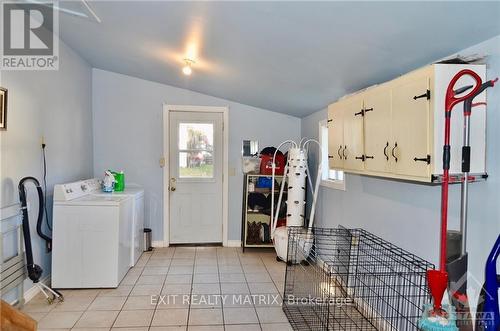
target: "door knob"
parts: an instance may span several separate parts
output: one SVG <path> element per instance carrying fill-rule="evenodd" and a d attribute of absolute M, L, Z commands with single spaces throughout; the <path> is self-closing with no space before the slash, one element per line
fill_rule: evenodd
<path fill-rule="evenodd" d="M 170 180 L 170 191 L 174 192 L 175 190 L 176 192 L 176 179 L 172 177 Z"/>

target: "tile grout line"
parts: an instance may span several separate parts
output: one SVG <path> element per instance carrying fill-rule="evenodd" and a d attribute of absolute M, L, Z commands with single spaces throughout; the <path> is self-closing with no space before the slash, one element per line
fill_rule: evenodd
<path fill-rule="evenodd" d="M 250 298 L 252 298 L 252 305 L 254 309 L 255 315 L 256 315 L 259 327 L 261 330 L 262 331 L 262 327 L 259 316 L 258 315 L 254 300 L 254 299 L 250 290 L 250 285 L 249 287 L 247 276 L 245 270 L 241 261 L 241 257 L 243 253 L 238 252 L 238 260 L 244 276 L 247 287 L 249 292 Z M 261 261 L 260 255 L 259 253 L 259 258 Z"/>
<path fill-rule="evenodd" d="M 170 259 L 165 276 L 165 279 L 164 279 L 161 287 L 160 290 L 159 296 L 163 295 L 162 294 L 163 288 L 164 288 L 166 283 L 166 279 L 170 270 L 170 269 L 172 262 L 173 256 L 175 253 L 176 248 L 174 248 L 174 251 L 171 258 Z M 153 315 L 149 323 L 148 330 L 151 330 L 153 321 L 155 317 L 158 310 L 158 308 L 159 302 L 157 302 L 153 311 Z M 150 260 L 153 254 L 151 254 L 151 255 L 147 262 Z"/>
<path fill-rule="evenodd" d="M 279 287 L 269 271 L 269 270 L 268 266 L 264 263 L 264 266 L 270 277 L 275 287 L 278 291 L 278 295 L 280 296 L 281 300 L 281 304 L 279 307 L 284 314 L 283 307 L 285 287 L 285 282 L 283 282 L 283 293 L 280 292 L 280 288 Z M 286 273 L 287 269 L 286 262 L 282 261 L 277 262 L 280 264 L 283 263 L 285 263 L 285 268 L 283 272 L 286 276 Z M 289 324 L 291 327 L 291 324 L 287 316 L 286 323 Z"/>
<path fill-rule="evenodd" d="M 280 296 L 283 301 L 284 298 L 284 289 L 283 292 L 283 296 L 280 291 L 280 290 L 272 276 L 266 264 L 262 261 L 264 265 L 264 267 L 271 280 L 271 281 L 275 287 L 278 291 L 278 295 Z M 277 262 L 280 263 L 285 263 L 283 262 Z M 285 271 L 286 273 L 286 268 Z"/>
<path fill-rule="evenodd" d="M 224 300 L 222 300 L 223 296 L 222 291 L 222 284 L 220 271 L 219 266 L 220 268 L 219 261 L 219 250 L 220 249 L 216 248 L 216 252 L 217 268 L 217 272 L 219 284 L 220 297 L 221 301 L 221 308 L 222 320 L 222 324 L 223 330 L 226 330 L 225 320 L 224 311 Z"/>
<path fill-rule="evenodd" d="M 192 270 L 191 281 L 189 297 L 189 302 L 188 313 L 186 323 L 186 330 L 189 330 L 189 320 L 191 312 L 192 301 L 194 280 L 195 266 L 197 253 L 197 249 L 195 246 L 194 250 L 195 252 L 193 260 Z"/>
<path fill-rule="evenodd" d="M 129 298 L 130 298 L 131 294 L 135 287 L 138 283 L 139 280 L 143 274 L 147 264 L 153 254 L 152 252 L 148 257 L 146 261 L 142 267 L 142 270 L 138 277 L 135 281 L 130 291 L 126 297 L 125 301 L 116 317 L 113 322 L 112 326 L 110 330 L 113 328 L 116 321 L 122 312 L 125 305 Z M 143 254 L 141 254 L 141 256 L 139 259 L 141 258 Z"/>

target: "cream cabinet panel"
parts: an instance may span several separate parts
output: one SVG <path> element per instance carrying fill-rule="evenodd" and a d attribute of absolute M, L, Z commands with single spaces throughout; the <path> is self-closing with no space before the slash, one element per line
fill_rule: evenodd
<path fill-rule="evenodd" d="M 343 137 L 344 133 L 343 127 L 344 127 L 342 102 L 331 104 L 328 108 L 328 144 L 329 166 L 332 169 L 342 169 L 344 166 L 344 142 Z"/>
<path fill-rule="evenodd" d="M 391 132 L 391 122 L 387 119 L 391 119 L 391 90 L 389 85 L 381 85 L 367 91 L 364 97 L 364 139 L 365 161 L 365 169 L 370 171 L 383 172 L 391 172 L 392 168 L 393 160 L 390 156 L 392 139 Z"/>
<path fill-rule="evenodd" d="M 364 162 L 363 129 L 363 122 L 362 109 L 363 105 L 362 98 L 358 96 L 354 96 L 345 100 L 342 104 L 344 124 L 343 132 L 344 148 L 343 152 L 344 156 L 344 169 L 360 171 L 364 169 Z"/>
<path fill-rule="evenodd" d="M 463 69 L 474 70 L 484 82 L 486 78 L 486 66 L 479 64 L 432 64 L 392 80 L 345 97 L 330 105 L 328 109 L 329 127 L 329 145 L 330 167 L 352 173 L 431 183 L 438 183 L 442 178 L 442 155 L 444 131 L 444 106 L 447 87 L 452 78 Z M 484 105 L 474 109 L 471 118 L 471 174 L 475 179 L 487 178 L 486 165 L 486 124 L 487 110 Z M 450 174 L 453 181 L 460 182 L 461 172 L 461 151 L 463 136 L 463 104 L 459 104 L 453 109 L 451 123 L 451 151 Z M 471 77 L 464 77 L 458 81 L 456 88 L 473 84 Z M 484 92 L 473 101 L 477 102 L 487 102 Z"/>
<path fill-rule="evenodd" d="M 393 145 L 391 148 L 391 156 L 394 162 L 394 173 L 401 175 L 405 175 L 415 177 L 428 177 L 430 170 L 430 156 L 429 135 L 430 129 L 429 125 L 430 95 L 430 80 L 429 75 L 418 72 L 416 76 L 412 75 L 405 76 L 395 81 L 392 90 L 392 121 Z"/>

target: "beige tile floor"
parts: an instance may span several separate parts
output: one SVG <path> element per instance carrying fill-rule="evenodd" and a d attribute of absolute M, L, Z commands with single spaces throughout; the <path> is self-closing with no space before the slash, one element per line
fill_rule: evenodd
<path fill-rule="evenodd" d="M 247 251 L 243 254 L 240 249 L 215 247 L 172 247 L 168 248 L 158 248 L 151 252 L 144 253 L 135 267 L 131 268 L 117 289 L 106 289 L 64 290 L 65 302 L 48 305 L 39 294 L 22 309 L 39 322 L 39 330 L 69 330 L 172 331 L 247 331 L 262 330 L 283 331 L 292 330 L 281 308 L 281 302 L 285 273 L 285 264 L 276 262 L 274 252 L 261 250 Z"/>

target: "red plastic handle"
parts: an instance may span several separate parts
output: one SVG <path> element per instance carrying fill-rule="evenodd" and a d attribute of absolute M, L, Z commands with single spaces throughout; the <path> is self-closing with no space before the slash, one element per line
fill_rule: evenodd
<path fill-rule="evenodd" d="M 477 73 L 472 70 L 468 69 L 464 69 L 460 71 L 453 77 L 448 86 L 445 99 L 445 112 L 451 112 L 452 108 L 457 104 L 467 99 L 471 96 L 475 94 L 481 87 L 482 81 L 480 77 Z M 475 81 L 475 86 L 470 92 L 465 95 L 460 97 L 456 97 L 454 92 L 454 88 L 456 83 L 459 79 L 466 75 L 471 76 Z"/>

